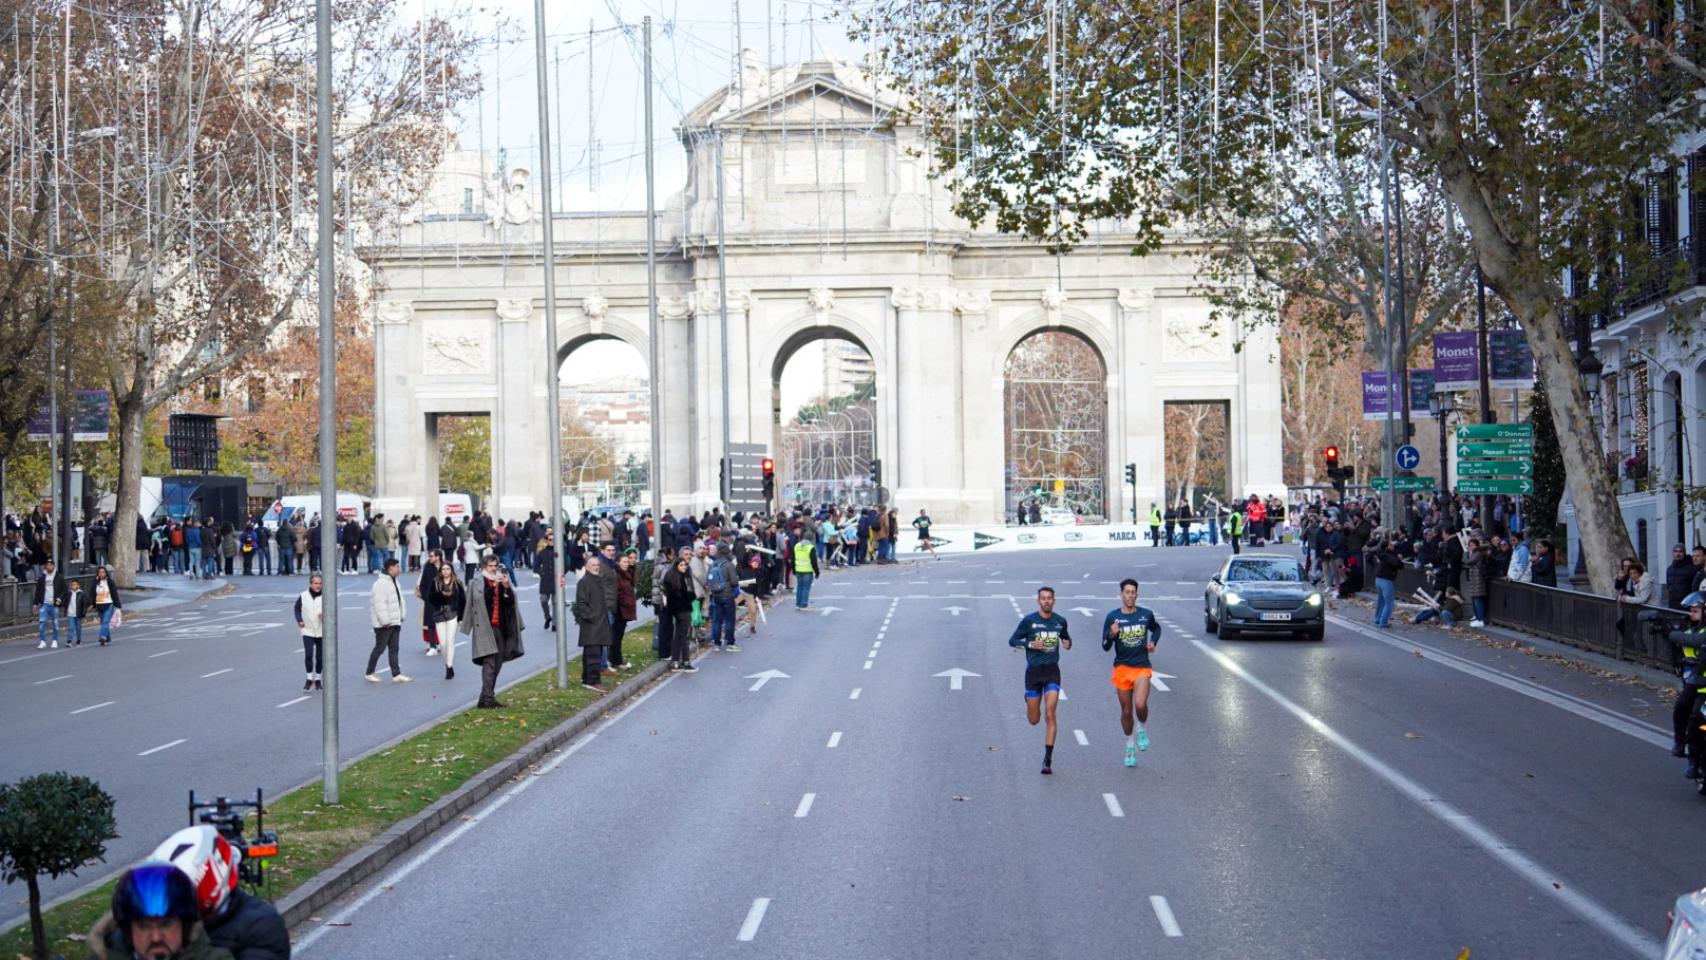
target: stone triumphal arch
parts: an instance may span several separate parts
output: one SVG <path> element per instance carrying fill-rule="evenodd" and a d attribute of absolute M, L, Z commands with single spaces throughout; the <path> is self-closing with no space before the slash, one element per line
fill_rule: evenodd
<path fill-rule="evenodd" d="M 1137 464 L 1139 512 L 1163 491 L 1163 410 L 1168 401 L 1222 401 L 1230 412 L 1230 475 L 1236 492 L 1281 492 L 1280 391 L 1275 337 L 1267 331 L 1240 332 L 1213 318 L 1195 283 L 1195 245 L 1182 235 L 1146 257 L 1129 257 L 1125 236 L 1111 225 L 1092 242 L 1057 260 L 1037 245 L 960 222 L 919 154 L 919 130 L 890 122 L 893 100 L 850 65 L 824 60 L 766 70 L 748 56 L 742 83 L 717 91 L 682 119 L 678 134 L 690 164 L 686 186 L 659 211 L 658 309 L 662 448 L 655 469 L 665 507 L 700 510 L 716 502 L 723 424 L 716 162 L 722 157 L 732 442 L 780 446 L 775 410 L 781 364 L 804 343 L 823 338 L 854 342 L 868 354 L 874 386 L 875 451 L 900 508 L 927 507 L 939 522 L 996 522 L 1012 508 L 1018 465 L 1009 462 L 1009 374 L 1016 349 L 1043 331 L 1066 331 L 1082 341 L 1106 383 L 1084 394 L 1103 409 L 1077 411 L 1085 436 L 1099 429 L 1098 464 L 1072 467 L 1081 510 L 1129 517 L 1133 495 L 1122 465 Z M 472 414 L 492 417 L 492 511 L 509 517 L 547 505 L 546 382 L 569 351 L 590 339 L 615 338 L 649 351 L 644 213 L 556 214 L 558 344 L 545 345 L 538 209 L 526 170 L 492 171 L 492 158 L 466 150 L 448 155 L 425 202 L 370 259 L 386 291 L 375 312 L 377 510 L 425 512 L 438 485 L 434 437 L 438 416 Z"/>

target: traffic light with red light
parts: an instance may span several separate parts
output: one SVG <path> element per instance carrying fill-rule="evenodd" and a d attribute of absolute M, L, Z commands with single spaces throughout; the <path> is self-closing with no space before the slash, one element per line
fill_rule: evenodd
<path fill-rule="evenodd" d="M 1335 445 L 1329 445 L 1321 451 L 1326 467 L 1327 475 L 1334 489 L 1342 495 L 1345 491 L 1346 481 L 1353 475 L 1353 467 L 1340 467 L 1340 449 Z"/>
<path fill-rule="evenodd" d="M 768 504 L 773 501 L 775 489 L 775 463 L 772 458 L 766 457 L 761 460 L 762 478 L 762 489 L 764 500 Z"/>

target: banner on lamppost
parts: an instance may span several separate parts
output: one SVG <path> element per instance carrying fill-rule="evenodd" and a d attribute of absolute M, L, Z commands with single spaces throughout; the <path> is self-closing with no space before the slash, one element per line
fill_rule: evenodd
<path fill-rule="evenodd" d="M 1435 381 L 1434 389 L 1445 392 L 1475 390 L 1479 388 L 1477 333 L 1473 331 L 1454 331 L 1433 334 L 1433 345 Z"/>
<path fill-rule="evenodd" d="M 109 437 L 110 415 L 110 392 L 106 390 L 80 390 L 75 392 L 75 403 L 60 407 L 58 426 L 63 428 L 67 415 L 71 417 L 72 438 L 74 442 L 106 442 Z M 25 429 L 27 439 L 34 441 L 47 441 L 55 426 L 51 414 L 50 405 L 45 398 Z"/>
<path fill-rule="evenodd" d="M 1433 418 L 1433 414 L 1429 408 L 1429 401 L 1436 388 L 1436 371 L 1432 369 L 1409 370 L 1410 413 L 1412 418 Z"/>
<path fill-rule="evenodd" d="M 1399 388 L 1388 385 L 1386 371 L 1364 371 L 1362 375 L 1362 398 L 1363 420 L 1385 420 L 1391 407 L 1391 395 L 1397 392 Z M 1433 370 L 1412 370 L 1408 372 L 1410 391 L 1410 407 L 1411 417 L 1432 417 L 1427 408 L 1428 397 L 1435 390 Z"/>
<path fill-rule="evenodd" d="M 1532 389 L 1535 375 L 1534 359 L 1524 332 L 1519 328 L 1510 328 L 1489 331 L 1490 387 L 1497 388 Z"/>
<path fill-rule="evenodd" d="M 1380 420 L 1387 418 L 1390 407 L 1391 392 L 1386 371 L 1366 371 L 1361 374 L 1363 420 Z"/>

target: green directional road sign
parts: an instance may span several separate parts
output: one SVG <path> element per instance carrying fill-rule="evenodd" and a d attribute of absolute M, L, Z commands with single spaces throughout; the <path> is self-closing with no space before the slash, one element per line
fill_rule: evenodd
<path fill-rule="evenodd" d="M 1507 441 L 1505 442 L 1460 442 L 1457 446 L 1457 455 L 1461 458 L 1509 458 L 1513 457 L 1530 458 L 1534 455 L 1534 445 L 1532 441 Z"/>
<path fill-rule="evenodd" d="M 1456 493 L 1468 495 L 1532 494 L 1534 490 L 1534 481 L 1530 478 L 1465 478 L 1458 481 Z"/>
<path fill-rule="evenodd" d="M 1457 427 L 1454 434 L 1456 440 L 1461 441 L 1528 440 L 1533 440 L 1534 432 L 1533 424 L 1464 424 Z"/>
<path fill-rule="evenodd" d="M 1528 477 L 1533 475 L 1533 465 L 1531 460 L 1523 459 L 1511 459 L 1507 460 L 1460 460 L 1456 466 L 1456 473 L 1460 477 Z"/>
<path fill-rule="evenodd" d="M 1412 477 L 1396 477 L 1396 491 L 1401 492 L 1412 492 L 1433 490 L 1435 486 L 1435 478 L 1420 476 Z M 1386 490 L 1390 482 L 1387 477 L 1373 477 L 1370 482 L 1372 487 L 1377 490 Z"/>

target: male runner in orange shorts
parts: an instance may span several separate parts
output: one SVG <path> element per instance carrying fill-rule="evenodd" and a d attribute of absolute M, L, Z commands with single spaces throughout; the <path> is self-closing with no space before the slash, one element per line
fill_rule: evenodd
<path fill-rule="evenodd" d="M 1148 700 L 1153 672 L 1149 658 L 1160 637 L 1161 629 L 1152 612 L 1137 605 L 1139 585 L 1135 579 L 1127 578 L 1120 583 L 1121 607 L 1108 613 L 1104 623 L 1102 644 L 1104 650 L 1114 649 L 1115 657 L 1111 678 L 1118 697 L 1121 724 L 1126 736 L 1125 767 L 1135 767 L 1137 750 L 1148 750 L 1149 738 L 1145 725 L 1148 718 Z M 1136 736 L 1134 741 L 1134 712 Z"/>

